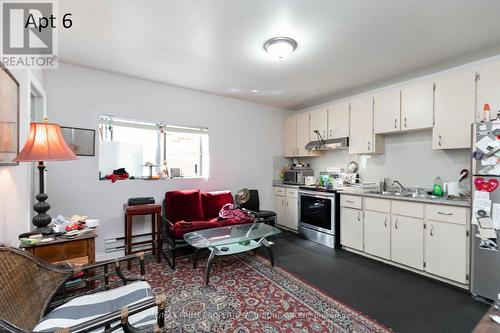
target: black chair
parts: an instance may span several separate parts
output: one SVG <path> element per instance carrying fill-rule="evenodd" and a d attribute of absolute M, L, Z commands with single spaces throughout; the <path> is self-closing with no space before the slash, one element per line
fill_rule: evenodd
<path fill-rule="evenodd" d="M 239 206 L 241 208 L 249 211 L 253 215 L 257 222 L 263 222 L 270 225 L 275 226 L 276 224 L 277 216 L 275 212 L 267 210 L 260 210 L 260 204 L 258 190 L 252 189 L 254 190 L 249 190 L 250 194 L 250 197 L 248 201 L 244 203 L 240 203 Z"/>

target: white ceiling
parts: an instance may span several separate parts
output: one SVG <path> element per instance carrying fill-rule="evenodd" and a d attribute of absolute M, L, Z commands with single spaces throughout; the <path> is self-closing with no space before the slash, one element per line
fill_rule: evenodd
<path fill-rule="evenodd" d="M 72 13 L 73 25 L 70 29 L 61 29 L 59 44 L 61 61 L 207 92 L 289 109 L 298 109 L 401 78 L 409 78 L 433 69 L 443 68 L 500 52 L 500 1 L 494 0 L 151 0 L 147 1 L 117 0 L 66 0 L 58 2 L 60 15 L 68 12 Z M 298 41 L 298 48 L 290 57 L 281 62 L 264 53 L 262 45 L 268 38 L 285 35 Z"/>

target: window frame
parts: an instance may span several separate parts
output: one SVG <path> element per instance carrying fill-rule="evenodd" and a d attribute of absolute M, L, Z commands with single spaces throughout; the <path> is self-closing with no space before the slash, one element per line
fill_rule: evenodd
<path fill-rule="evenodd" d="M 160 168 L 167 157 L 167 133 L 171 132 L 200 134 L 199 176 L 179 177 L 170 177 L 170 167 L 167 165 L 169 173 L 169 177 L 161 178 L 157 179 L 142 175 L 140 176 L 132 176 L 131 180 L 154 180 L 203 179 L 207 180 L 209 177 L 209 143 L 210 141 L 208 128 L 203 126 L 190 126 L 168 125 L 162 122 L 158 123 L 154 123 L 123 118 L 107 115 L 100 115 L 98 121 L 99 143 L 99 158 L 98 162 L 99 176 L 99 180 L 107 180 L 101 172 L 101 167 L 103 159 L 103 142 L 108 141 L 113 142 L 113 132 L 108 140 L 101 129 L 107 126 L 113 126 L 130 127 L 136 129 L 141 129 L 149 130 L 154 129 L 158 131 L 158 147 L 156 151 L 157 158 L 156 162 Z M 206 136 L 206 147 L 204 147 L 202 134 Z M 206 169 L 203 168 L 207 164 Z"/>

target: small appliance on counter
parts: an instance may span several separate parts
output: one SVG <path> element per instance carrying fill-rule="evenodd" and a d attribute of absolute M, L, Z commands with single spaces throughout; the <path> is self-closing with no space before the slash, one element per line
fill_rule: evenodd
<path fill-rule="evenodd" d="M 305 185 L 305 181 L 306 177 L 314 177 L 314 172 L 310 167 L 309 165 L 295 165 L 289 170 L 285 170 L 284 173 L 284 177 L 283 182 L 284 184 L 299 185 Z"/>
<path fill-rule="evenodd" d="M 313 176 L 306 176 L 305 179 L 305 186 L 315 186 L 316 184 L 316 178 Z"/>

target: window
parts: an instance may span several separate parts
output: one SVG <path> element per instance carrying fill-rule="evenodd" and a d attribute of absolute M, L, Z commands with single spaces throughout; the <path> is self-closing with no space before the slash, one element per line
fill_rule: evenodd
<path fill-rule="evenodd" d="M 103 177 L 110 174 L 116 169 L 125 168 L 131 178 L 164 178 L 183 177 L 190 178 L 199 177 L 208 178 L 209 162 L 208 155 L 208 130 L 204 128 L 197 128 L 173 126 L 135 121 L 106 116 L 100 116 L 99 132 L 101 140 L 100 159 L 100 176 Z"/>

